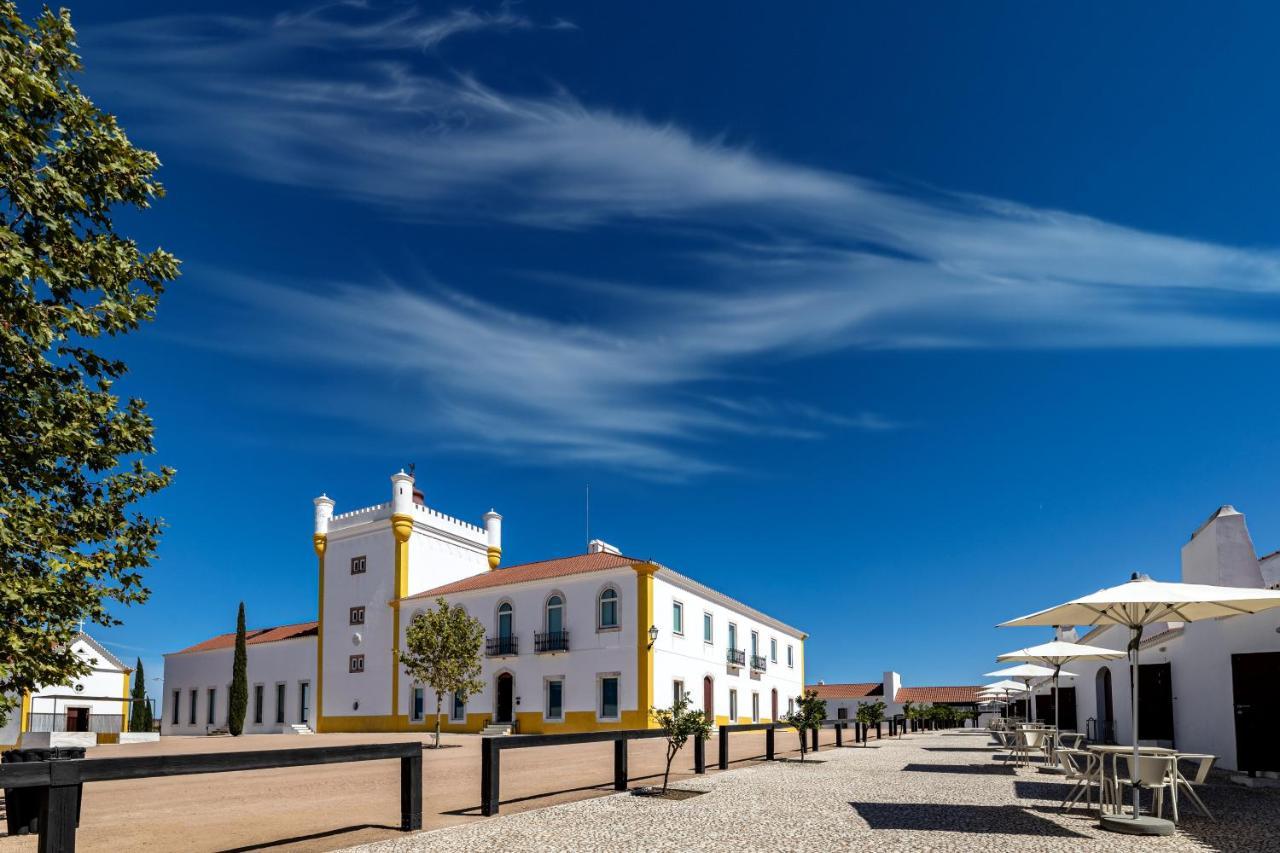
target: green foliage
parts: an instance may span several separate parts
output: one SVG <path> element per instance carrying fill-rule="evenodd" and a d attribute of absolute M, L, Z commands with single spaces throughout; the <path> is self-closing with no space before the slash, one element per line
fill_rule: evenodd
<path fill-rule="evenodd" d="M 884 719 L 885 703 L 879 699 L 873 702 L 864 702 L 859 704 L 856 710 L 855 717 L 857 721 L 868 726 L 874 726 L 879 724 Z"/>
<path fill-rule="evenodd" d="M 164 192 L 153 176 L 160 164 L 155 154 L 135 148 L 112 116 L 98 109 L 71 80 L 82 69 L 68 12 L 43 10 L 32 25 L 24 22 L 12 0 L 0 0 L 0 554 L 0 723 L 24 693 L 46 684 L 64 684 L 87 673 L 90 664 L 73 653 L 72 642 L 82 619 L 102 625 L 119 624 L 113 608 L 146 600 L 141 573 L 155 554 L 162 521 L 129 511 L 137 501 L 167 486 L 172 469 L 149 470 L 142 460 L 153 452 L 152 423 L 140 399 L 121 400 L 112 386 L 128 369 L 123 362 L 104 356 L 89 346 L 100 337 L 125 335 L 153 317 L 164 285 L 178 276 L 178 261 L 164 250 L 141 252 L 135 242 L 116 233 L 112 217 L 117 206 L 145 209 Z"/>
<path fill-rule="evenodd" d="M 484 683 L 480 678 L 481 666 L 481 651 L 484 639 L 484 627 L 479 621 L 471 617 L 460 607 L 452 607 L 442 598 L 436 598 L 436 608 L 414 616 L 407 629 L 406 650 L 399 653 L 400 662 L 414 681 L 432 688 L 436 693 L 435 746 L 439 748 L 441 711 L 444 695 L 459 694 L 464 702 L 470 695 L 483 689 Z"/>
<path fill-rule="evenodd" d="M 808 743 L 805 733 L 819 728 L 827 713 L 826 701 L 819 698 L 816 690 L 808 689 L 800 696 L 796 698 L 794 710 L 782 716 L 783 721 L 795 728 L 798 734 L 800 743 L 801 761 L 806 759 Z"/>
<path fill-rule="evenodd" d="M 232 678 L 229 701 L 228 728 L 231 735 L 236 736 L 242 735 L 248 704 L 247 659 L 245 611 L 243 602 L 240 602 L 238 611 L 234 653 Z"/>
<path fill-rule="evenodd" d="M 669 708 L 650 708 L 650 716 L 663 730 L 667 743 L 666 762 L 662 791 L 667 792 L 670 768 L 676 754 L 683 748 L 690 737 L 700 740 L 707 740 L 710 736 L 712 725 L 702 709 L 690 710 L 690 694 L 686 693 Z"/>
<path fill-rule="evenodd" d="M 131 702 L 128 732 L 151 732 L 153 721 L 150 705 L 147 699 L 144 668 L 141 659 L 137 658 L 134 673 L 134 682 L 131 691 L 131 698 L 138 701 Z"/>

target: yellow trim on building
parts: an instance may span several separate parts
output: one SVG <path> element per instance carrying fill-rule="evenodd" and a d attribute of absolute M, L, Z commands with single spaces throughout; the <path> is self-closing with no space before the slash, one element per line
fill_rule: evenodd
<path fill-rule="evenodd" d="M 635 714 L 644 716 L 642 720 L 636 720 L 635 728 L 649 728 L 657 725 L 649 717 L 649 710 L 653 703 L 654 691 L 654 653 L 649 637 L 649 628 L 656 624 L 654 610 L 654 575 L 659 567 L 652 563 L 639 563 L 633 565 L 637 578 L 637 618 L 635 627 L 637 638 L 637 708 Z"/>
<path fill-rule="evenodd" d="M 122 731 L 128 731 L 131 717 L 132 703 L 127 700 L 130 695 L 130 672 L 127 668 L 122 674 L 123 678 L 123 691 L 122 696 L 126 697 L 126 701 L 122 701 Z"/>
<path fill-rule="evenodd" d="M 399 697 L 400 675 L 401 668 L 398 655 L 398 650 L 400 635 L 400 613 L 399 600 L 407 596 L 408 590 L 409 541 L 413 528 L 413 518 L 408 514 L 398 513 L 391 516 L 391 523 L 395 540 L 394 551 L 394 594 L 391 602 L 393 631 L 390 650 L 391 656 L 391 706 L 394 716 L 398 716 L 400 709 Z M 407 721 L 407 716 L 401 717 Z"/>
<path fill-rule="evenodd" d="M 318 559 L 318 599 L 317 658 L 315 715 L 314 719 L 314 731 L 319 732 L 325 731 L 323 708 L 323 659 L 325 632 L 324 628 L 325 570 L 325 553 L 327 546 L 327 538 L 325 534 L 313 534 L 313 547 Z"/>
<path fill-rule="evenodd" d="M 563 720 L 546 720 L 542 712 L 517 712 L 517 734 L 553 734 L 642 729 L 649 727 L 648 714 L 633 710 L 622 712 L 620 720 L 614 721 L 599 720 L 594 711 L 565 711 Z"/>
<path fill-rule="evenodd" d="M 29 731 L 31 708 L 31 695 L 29 691 L 24 691 L 21 703 L 19 732 L 21 733 Z"/>

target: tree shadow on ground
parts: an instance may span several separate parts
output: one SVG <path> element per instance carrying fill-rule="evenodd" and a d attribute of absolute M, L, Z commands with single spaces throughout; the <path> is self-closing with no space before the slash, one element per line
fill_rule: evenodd
<path fill-rule="evenodd" d="M 271 848 L 334 837 L 367 829 L 375 829 L 395 831 L 399 832 L 399 827 L 379 824 L 370 824 L 366 823 L 309 834 L 280 839 L 221 850 L 217 853 L 250 853 L 254 851 L 266 850 Z"/>
<path fill-rule="evenodd" d="M 923 747 L 924 751 L 935 752 L 989 752 L 992 747 L 986 746 L 974 746 L 972 747 Z"/>
<path fill-rule="evenodd" d="M 905 772 L 922 772 L 976 775 L 987 775 L 1010 776 L 1014 775 L 1014 768 L 1010 766 L 979 764 L 974 765 L 958 764 L 932 764 L 910 763 L 901 768 Z"/>
<path fill-rule="evenodd" d="M 872 830 L 937 831 L 1070 838 L 1083 838 L 1088 837 L 1014 805 L 869 803 L 849 802 L 851 806 Z"/>

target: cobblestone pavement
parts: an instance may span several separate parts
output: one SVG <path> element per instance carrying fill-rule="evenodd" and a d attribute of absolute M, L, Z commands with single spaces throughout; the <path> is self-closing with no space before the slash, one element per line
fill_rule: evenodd
<path fill-rule="evenodd" d="M 619 794 L 399 838 L 351 849 L 363 853 L 439 850 L 462 851 L 753 851 L 1095 851 L 1169 851 L 1280 852 L 1280 791 L 1247 789 L 1216 778 L 1199 790 L 1218 820 L 1202 818 L 1183 797 L 1181 825 L 1176 836 L 1139 838 L 1104 832 L 1084 809 L 1061 815 L 1057 809 L 1069 787 L 1060 779 L 1035 767 L 1013 768 L 983 734 L 951 732 L 915 736 L 861 748 L 825 749 L 811 758 L 812 767 L 786 762 L 759 765 L 680 782 L 677 787 L 709 792 L 683 801 L 661 801 Z"/>

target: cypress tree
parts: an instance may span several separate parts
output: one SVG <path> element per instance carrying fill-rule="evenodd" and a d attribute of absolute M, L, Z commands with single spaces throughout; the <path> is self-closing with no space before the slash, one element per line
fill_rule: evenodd
<path fill-rule="evenodd" d="M 248 703 L 247 662 L 245 615 L 244 605 L 242 601 L 239 606 L 236 635 L 229 709 L 228 730 L 234 737 L 242 734 Z"/>
<path fill-rule="evenodd" d="M 144 668 L 140 656 L 136 661 L 133 686 L 131 692 L 131 698 L 135 700 L 130 704 L 130 716 L 128 730 L 132 732 L 146 732 L 151 730 L 151 715 L 149 705 L 147 701 Z"/>

